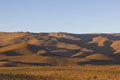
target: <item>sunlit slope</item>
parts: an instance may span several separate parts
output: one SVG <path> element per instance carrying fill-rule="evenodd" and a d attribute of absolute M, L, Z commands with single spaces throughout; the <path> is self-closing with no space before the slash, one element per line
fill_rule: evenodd
<path fill-rule="evenodd" d="M 111 45 L 112 49 L 113 47 L 114 53 L 114 54 L 119 53 L 120 53 L 120 40 L 115 40 L 117 41 L 113 41 L 113 43 Z"/>
<path fill-rule="evenodd" d="M 113 58 L 109 57 L 109 56 L 104 54 L 96 53 L 97 54 L 92 54 L 85 57 L 85 58 L 95 60 L 113 60 Z"/>
<path fill-rule="evenodd" d="M 0 48 L 0 52 L 1 54 L 5 54 L 8 55 L 6 54 L 10 55 L 14 55 L 12 56 L 19 54 L 17 55 L 22 55 L 34 53 L 30 50 L 30 46 L 24 42 L 18 42 L 20 43 L 11 44 L 11 45 Z"/>

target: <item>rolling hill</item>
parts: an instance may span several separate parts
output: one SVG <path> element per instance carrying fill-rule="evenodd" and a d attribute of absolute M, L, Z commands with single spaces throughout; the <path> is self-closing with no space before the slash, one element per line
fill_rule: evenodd
<path fill-rule="evenodd" d="M 119 33 L 109 34 L 77 34 L 58 32 L 60 33 L 55 32 L 49 33 L 39 33 L 21 32 L 0 32 L 0 66 L 31 66 L 29 65 L 37 66 L 50 65 L 48 59 L 51 58 L 60 57 L 57 59 L 61 59 L 60 58 L 64 60 L 63 58 L 69 62 L 72 63 L 72 62 L 78 65 L 77 63 L 82 64 L 82 60 L 86 60 L 86 62 L 84 61 L 83 61 L 86 65 L 88 61 L 94 61 L 95 59 L 95 63 L 100 62 L 107 61 L 107 63 L 110 62 L 109 64 L 120 64 L 119 62 L 120 60 L 120 35 Z M 58 61 L 60 60 L 55 60 Z M 75 60 L 77 61 L 74 61 Z"/>

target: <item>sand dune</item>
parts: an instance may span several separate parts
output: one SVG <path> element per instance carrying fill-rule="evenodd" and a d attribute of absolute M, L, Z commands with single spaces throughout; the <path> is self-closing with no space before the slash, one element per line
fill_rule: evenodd
<path fill-rule="evenodd" d="M 40 65 L 47 64 L 43 61 L 49 57 L 64 57 L 72 62 L 75 62 L 77 65 L 77 61 L 73 61 L 76 59 L 78 59 L 81 63 L 83 59 L 88 60 L 118 60 L 119 62 L 119 55 L 115 55 L 120 53 L 120 45 L 119 47 L 120 41 L 120 36 L 116 34 L 80 34 L 62 33 L 39 33 L 21 32 L 15 32 L 11 33 L 1 32 L 0 35 L 0 60 L 2 60 L 0 64 L 1 64 L 1 66 L 8 64 L 19 64 L 19 66 L 23 65 Z M 71 60 L 69 59 L 74 58 Z M 41 64 L 38 64 L 39 63 Z"/>

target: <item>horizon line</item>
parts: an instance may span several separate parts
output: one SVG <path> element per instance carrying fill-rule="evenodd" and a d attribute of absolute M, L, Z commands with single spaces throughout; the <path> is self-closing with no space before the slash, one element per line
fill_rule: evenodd
<path fill-rule="evenodd" d="M 31 31 L 0 31 L 0 33 L 22 33 L 20 32 L 25 33 L 61 33 L 74 34 L 119 34 L 120 32 L 90 32 L 80 33 L 68 32 L 56 31 L 42 32 L 44 31 L 40 32 L 42 31 L 38 32 L 37 30 L 37 32 Z"/>

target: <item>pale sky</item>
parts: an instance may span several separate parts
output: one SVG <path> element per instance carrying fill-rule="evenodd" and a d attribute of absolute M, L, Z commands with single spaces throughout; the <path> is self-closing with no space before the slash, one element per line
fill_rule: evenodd
<path fill-rule="evenodd" d="M 120 0 L 0 0 L 0 31 L 5 32 L 27 31 L 34 32 L 60 32 L 79 33 L 107 33 L 120 32 Z"/>

